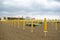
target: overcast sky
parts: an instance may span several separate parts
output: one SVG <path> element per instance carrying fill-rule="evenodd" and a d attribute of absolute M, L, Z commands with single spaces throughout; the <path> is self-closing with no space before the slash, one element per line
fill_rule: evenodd
<path fill-rule="evenodd" d="M 43 17 L 52 18 L 60 18 L 60 0 L 0 0 L 0 17 L 3 16 L 29 16 L 39 18 L 45 18 Z"/>

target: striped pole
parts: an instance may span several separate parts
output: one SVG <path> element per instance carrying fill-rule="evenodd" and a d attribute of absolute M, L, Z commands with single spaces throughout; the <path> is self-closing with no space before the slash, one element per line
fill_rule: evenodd
<path fill-rule="evenodd" d="M 33 19 L 31 22 L 31 32 L 33 32 Z"/>
<path fill-rule="evenodd" d="M 55 19 L 56 31 L 57 31 L 58 24 L 57 23 L 57 19 Z"/>
<path fill-rule="evenodd" d="M 13 19 L 12 21 L 12 27 L 13 25 Z"/>
<path fill-rule="evenodd" d="M 18 20 L 14 20 L 14 28 L 16 25 L 16 21 Z"/>
<path fill-rule="evenodd" d="M 46 37 L 47 29 L 47 25 L 46 18 L 44 18 L 44 29 L 45 35 Z"/>
<path fill-rule="evenodd" d="M 23 30 L 25 30 L 25 20 L 23 20 Z"/>
<path fill-rule="evenodd" d="M 52 21 L 52 25 L 54 25 L 55 20 L 53 18 Z"/>
<path fill-rule="evenodd" d="M 19 18 L 18 20 L 18 29 L 19 27 Z"/>
<path fill-rule="evenodd" d="M 16 20 L 13 20 L 13 27 L 17 26 L 16 25 Z"/>
<path fill-rule="evenodd" d="M 44 18 L 44 31 L 47 31 L 47 25 L 46 18 Z"/>
<path fill-rule="evenodd" d="M 9 20 L 10 22 L 10 24 L 9 24 L 11 28 L 11 20 Z"/>
<path fill-rule="evenodd" d="M 14 20 L 12 20 L 12 25 L 14 28 Z"/>
<path fill-rule="evenodd" d="M 39 20 L 37 20 L 37 25 L 39 22 Z"/>

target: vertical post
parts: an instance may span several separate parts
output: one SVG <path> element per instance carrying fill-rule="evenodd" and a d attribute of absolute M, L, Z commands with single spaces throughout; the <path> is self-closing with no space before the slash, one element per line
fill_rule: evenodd
<path fill-rule="evenodd" d="M 13 24 L 15 28 L 15 19 L 13 23 Z"/>
<path fill-rule="evenodd" d="M 12 20 L 10 20 L 11 22 L 11 27 L 12 25 Z"/>
<path fill-rule="evenodd" d="M 14 19 L 13 21 L 13 28 L 14 26 Z"/>
<path fill-rule="evenodd" d="M 10 22 L 10 28 L 11 26 L 11 20 L 9 20 Z"/>
<path fill-rule="evenodd" d="M 12 25 L 12 19 L 11 21 L 11 27 Z"/>
<path fill-rule="evenodd" d="M 54 19 L 52 19 L 52 25 L 54 25 Z"/>
<path fill-rule="evenodd" d="M 44 18 L 44 29 L 45 35 L 46 37 L 47 29 L 47 25 L 46 18 Z"/>
<path fill-rule="evenodd" d="M 33 20 L 31 20 L 31 32 L 33 32 Z"/>
<path fill-rule="evenodd" d="M 25 30 L 25 20 L 23 20 L 23 30 Z"/>
<path fill-rule="evenodd" d="M 14 28 L 16 25 L 16 21 L 18 20 L 14 20 Z"/>
<path fill-rule="evenodd" d="M 47 25 L 46 18 L 44 18 L 44 31 L 47 31 Z"/>
<path fill-rule="evenodd" d="M 10 26 L 12 26 L 12 20 L 10 20 Z"/>
<path fill-rule="evenodd" d="M 39 20 L 37 20 L 37 25 L 39 22 Z"/>
<path fill-rule="evenodd" d="M 15 24 L 16 20 L 13 20 L 13 27 L 15 27 Z"/>
<path fill-rule="evenodd" d="M 19 17 L 18 19 L 18 29 L 19 27 Z"/>
<path fill-rule="evenodd" d="M 55 19 L 56 30 L 57 32 L 57 27 L 58 27 L 57 23 L 57 19 Z"/>
<path fill-rule="evenodd" d="M 12 27 L 13 25 L 13 19 L 12 21 Z"/>

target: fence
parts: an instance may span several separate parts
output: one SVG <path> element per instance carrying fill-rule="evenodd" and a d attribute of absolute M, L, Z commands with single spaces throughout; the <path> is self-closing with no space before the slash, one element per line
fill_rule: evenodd
<path fill-rule="evenodd" d="M 31 23 L 31 32 L 33 32 L 34 25 L 33 27 L 34 23 L 39 24 L 39 22 L 43 22 L 44 26 L 45 37 L 47 32 L 49 31 L 47 29 L 48 25 L 47 27 L 47 21 L 45 17 L 44 20 L 45 21 L 39 20 L 18 20 L 20 19 L 16 20 L 1 20 L 1 22 L 5 22 L 5 23 L 9 22 L 10 24 L 14 25 L 17 23 L 18 24 L 17 27 L 18 27 L 18 29 L 22 22 L 23 24 L 23 30 L 25 30 L 26 24 L 27 23 Z M 58 24 L 57 24 L 58 20 L 56 19 L 54 20 L 52 20 L 48 21 L 48 22 L 52 22 L 53 25 L 56 25 L 55 28 L 56 26 L 56 30 L 57 30 Z M 12 25 L 10 25 L 10 26 L 11 26 Z"/>

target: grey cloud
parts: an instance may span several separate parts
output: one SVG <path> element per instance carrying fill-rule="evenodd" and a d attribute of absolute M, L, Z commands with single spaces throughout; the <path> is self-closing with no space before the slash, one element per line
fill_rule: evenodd
<path fill-rule="evenodd" d="M 40 4 L 38 4 L 34 2 L 33 4 L 32 2 L 31 8 L 29 7 L 24 7 L 20 6 L 20 7 L 8 6 L 4 6 L 1 2 L 0 7 L 0 15 L 5 15 L 9 16 L 18 15 L 26 15 L 31 13 L 33 15 L 60 15 L 60 7 L 56 7 L 51 9 L 49 8 L 45 8 L 44 5 Z M 3 11 L 9 12 L 7 14 L 3 13 Z"/>
<path fill-rule="evenodd" d="M 60 2 L 60 0 L 48 0 L 48 1 L 52 2 L 50 1 Z"/>
<path fill-rule="evenodd" d="M 53 0 L 59 2 L 60 2 L 60 0 Z"/>

